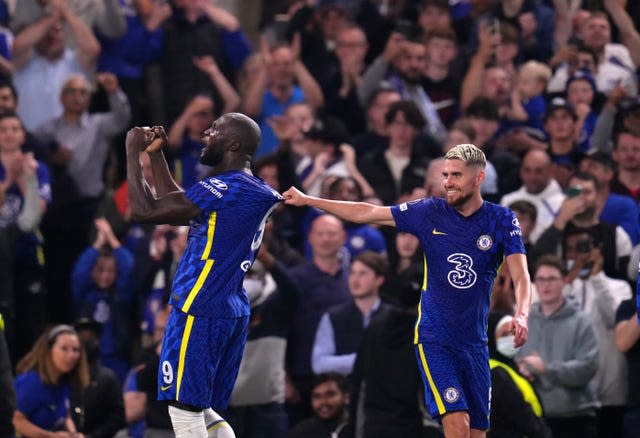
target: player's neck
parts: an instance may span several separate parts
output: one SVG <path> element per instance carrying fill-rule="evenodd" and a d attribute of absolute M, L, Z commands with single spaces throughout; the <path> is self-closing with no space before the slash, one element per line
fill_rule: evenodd
<path fill-rule="evenodd" d="M 462 216 L 466 217 L 470 216 L 482 207 L 484 201 L 479 193 L 478 193 L 461 205 L 455 207 L 456 209 Z"/>

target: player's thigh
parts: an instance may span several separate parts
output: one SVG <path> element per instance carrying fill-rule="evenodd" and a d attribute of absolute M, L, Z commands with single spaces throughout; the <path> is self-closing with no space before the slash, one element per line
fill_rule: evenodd
<path fill-rule="evenodd" d="M 459 355 L 456 350 L 437 344 L 416 344 L 416 353 L 418 364 L 423 380 L 425 396 L 425 402 L 430 414 L 434 418 L 441 417 L 447 413 L 459 411 L 467 411 L 468 407 L 463 388 L 464 378 L 460 370 Z"/>
<path fill-rule="evenodd" d="M 220 344 L 219 348 L 214 347 L 211 356 L 217 358 L 217 367 L 214 371 L 212 398 L 209 405 L 216 410 L 226 409 L 228 400 L 234 387 L 243 354 L 247 336 L 249 316 L 245 317 L 230 318 L 222 322 L 228 325 L 226 330 L 227 338 L 224 344 Z"/>
<path fill-rule="evenodd" d="M 488 353 L 485 348 L 478 348 L 476 349 L 465 349 L 460 352 L 461 358 L 461 363 L 465 364 L 461 370 L 463 374 L 463 387 L 465 391 L 465 396 L 469 409 L 470 424 L 472 429 L 483 431 L 489 429 L 489 420 L 491 389 L 491 383 Z"/>
<path fill-rule="evenodd" d="M 168 319 L 160 361 L 158 384 L 159 400 L 176 400 L 182 403 L 202 408 L 210 407 L 215 393 L 221 391 L 219 384 L 219 375 L 229 376 L 228 368 L 234 365 L 236 374 L 246 338 L 246 318 L 208 318 L 196 317 L 174 310 Z M 221 390 L 228 391 L 225 385 Z M 239 347 L 240 353 L 236 353 Z M 233 385 L 233 381 L 227 385 Z"/>

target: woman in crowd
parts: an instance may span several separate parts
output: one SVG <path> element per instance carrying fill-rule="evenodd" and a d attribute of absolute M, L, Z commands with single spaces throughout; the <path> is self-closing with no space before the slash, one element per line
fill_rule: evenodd
<path fill-rule="evenodd" d="M 77 434 L 68 411 L 70 393 L 73 387 L 83 387 L 88 384 L 89 378 L 87 362 L 77 334 L 73 327 L 66 325 L 57 325 L 41 334 L 32 348 L 17 365 L 15 384 L 17 404 L 13 419 L 16 434 L 24 438 L 45 436 L 46 432 L 56 432 L 55 437 L 64 438 L 82 438 L 82 434 Z"/>

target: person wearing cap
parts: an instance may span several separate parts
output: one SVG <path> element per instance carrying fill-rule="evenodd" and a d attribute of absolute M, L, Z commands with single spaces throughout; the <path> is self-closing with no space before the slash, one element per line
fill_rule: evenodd
<path fill-rule="evenodd" d="M 58 325 L 42 332 L 30 351 L 19 361 L 16 367 L 15 389 L 17 402 L 13 419 L 16 435 L 25 437 L 40 436 L 47 436 L 48 433 L 58 431 L 58 436 L 67 438 L 84 437 L 76 434 L 76 429 L 69 412 L 69 399 L 72 388 L 83 389 L 89 384 L 89 371 L 85 354 L 75 329 L 68 325 Z"/>
<path fill-rule="evenodd" d="M 596 202 L 598 214 L 601 221 L 621 226 L 626 231 L 630 238 L 633 245 L 640 243 L 640 227 L 638 221 L 640 214 L 640 210 L 638 205 L 634 200 L 627 196 L 611 192 L 610 188 L 610 184 L 614 177 L 615 173 L 615 164 L 611 155 L 602 151 L 595 150 L 588 153 L 581 161 L 579 167 L 580 171 L 592 174 L 598 180 L 598 188 Z"/>
<path fill-rule="evenodd" d="M 374 191 L 357 168 L 355 160 L 355 152 L 351 146 L 345 143 L 348 136 L 345 126 L 340 120 L 332 116 L 318 117 L 308 130 L 304 133 L 306 150 L 311 161 L 300 165 L 303 169 L 300 174 L 301 185 L 305 192 L 313 196 L 320 195 L 323 180 L 330 176 L 350 176 L 356 179 L 365 197 L 370 197 L 374 195 Z"/>

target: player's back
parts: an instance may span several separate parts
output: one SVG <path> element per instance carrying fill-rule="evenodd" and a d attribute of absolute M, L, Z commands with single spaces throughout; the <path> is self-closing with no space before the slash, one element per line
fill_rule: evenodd
<path fill-rule="evenodd" d="M 456 347 L 486 345 L 486 326 L 490 294 L 497 271 L 505 256 L 517 252 L 524 252 L 519 226 L 512 212 L 504 207 L 485 201 L 481 208 L 468 217 L 463 216 L 443 199 L 429 198 L 393 208 L 399 230 L 411 232 L 419 237 L 424 253 L 426 269 L 415 342 L 435 342 Z"/>
<path fill-rule="evenodd" d="M 242 282 L 245 274 L 253 262 L 263 236 L 265 222 L 277 203 L 283 198 L 260 179 L 243 172 L 233 171 L 223 173 L 199 182 L 187 191 L 186 196 L 202 210 L 202 215 L 192 220 L 186 249 L 177 269 L 169 302 L 183 312 L 198 316 L 219 317 L 229 317 L 249 315 L 249 307 L 246 295 L 242 290 Z"/>

